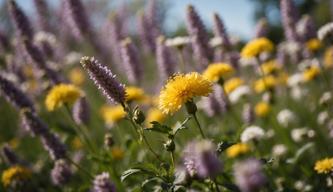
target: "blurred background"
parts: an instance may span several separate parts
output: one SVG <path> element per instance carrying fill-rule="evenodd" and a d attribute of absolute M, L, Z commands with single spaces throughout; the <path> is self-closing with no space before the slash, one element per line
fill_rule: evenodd
<path fill-rule="evenodd" d="M 194 5 L 205 23 L 208 29 L 212 29 L 212 12 L 216 12 L 220 14 L 224 21 L 228 31 L 232 35 L 243 40 L 247 40 L 253 37 L 255 28 L 256 21 L 263 17 L 267 18 L 270 25 L 270 29 L 269 37 L 276 42 L 282 39 L 282 32 L 280 20 L 279 1 L 275 0 L 236 0 L 234 1 L 226 0 L 158 0 L 159 8 L 162 11 L 159 20 L 163 24 L 164 30 L 168 36 L 182 35 L 186 35 L 185 24 L 185 11 L 188 4 Z M 135 23 L 135 16 L 144 10 L 144 6 L 147 2 L 144 0 L 85 0 L 84 3 L 89 5 L 89 13 L 94 12 L 94 24 L 98 26 L 102 25 L 108 16 L 115 12 L 122 12 L 129 17 L 133 17 L 132 22 Z M 327 0 L 295 0 L 294 2 L 300 11 L 300 15 L 307 13 L 313 17 L 318 27 L 331 20 L 333 14 L 330 10 L 333 1 Z M 6 8 L 6 0 L 0 0 L 0 27 L 5 30 L 12 31 L 8 18 L 8 14 Z M 35 11 L 32 0 L 17 0 L 17 3 L 33 18 Z M 51 11 L 56 12 L 60 5 L 60 0 L 52 0 L 48 1 Z M 135 25 L 129 25 L 129 30 L 136 31 Z"/>

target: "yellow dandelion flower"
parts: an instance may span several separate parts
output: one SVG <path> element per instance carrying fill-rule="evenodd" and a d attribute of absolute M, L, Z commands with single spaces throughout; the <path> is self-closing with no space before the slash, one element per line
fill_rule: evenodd
<path fill-rule="evenodd" d="M 330 47 L 325 50 L 324 57 L 324 61 L 323 61 L 325 68 L 332 68 L 333 66 L 333 46 Z"/>
<path fill-rule="evenodd" d="M 333 169 L 333 158 L 326 158 L 321 160 L 320 160 L 315 163 L 315 165 L 314 169 L 317 173 L 322 174 L 326 174 L 332 171 Z"/>
<path fill-rule="evenodd" d="M 144 93 L 144 90 L 140 88 L 132 86 L 128 86 L 130 87 L 126 87 L 125 91 L 126 93 L 126 100 L 127 102 L 136 101 L 144 101 L 146 97 Z"/>
<path fill-rule="evenodd" d="M 248 153 L 250 150 L 250 146 L 248 144 L 244 143 L 239 143 L 235 144 L 229 147 L 226 151 L 226 153 L 229 158 L 233 158 L 239 156 L 239 155 Z"/>
<path fill-rule="evenodd" d="M 178 74 L 170 78 L 165 86 L 162 90 L 159 97 L 159 106 L 160 110 L 167 114 L 176 112 L 180 109 L 182 105 L 191 100 L 197 96 L 208 96 L 212 91 L 212 83 L 200 74 L 196 72 L 192 72 L 187 74 Z"/>
<path fill-rule="evenodd" d="M 269 39 L 265 38 L 257 38 L 247 43 L 241 52 L 241 56 L 244 58 L 251 58 L 259 56 L 260 53 L 265 52 L 272 52 L 274 48 L 274 46 L 272 42 Z"/>
<path fill-rule="evenodd" d="M 233 78 L 232 78 L 228 80 L 224 83 L 224 88 L 227 94 L 229 94 L 239 87 L 244 84 L 244 80 L 240 79 L 242 78 L 235 77 Z"/>
<path fill-rule="evenodd" d="M 71 82 L 75 85 L 79 86 L 83 84 L 85 80 L 85 76 L 83 72 L 80 68 L 76 67 L 77 68 L 73 68 L 69 73 L 69 77 L 70 81 Z"/>
<path fill-rule="evenodd" d="M 209 80 L 215 82 L 219 81 L 220 78 L 226 78 L 233 74 L 234 73 L 234 69 L 231 65 L 224 63 L 213 63 L 215 64 L 210 64 L 204 72 L 203 71 L 203 76 L 207 78 Z"/>
<path fill-rule="evenodd" d="M 315 38 L 311 39 L 306 42 L 306 46 L 308 50 L 313 51 L 315 51 L 321 48 L 321 44 L 320 40 L 316 39 L 318 38 Z"/>
<path fill-rule="evenodd" d="M 163 114 L 160 110 L 156 108 L 153 108 L 151 109 L 147 112 L 146 123 L 147 126 L 150 126 L 150 122 L 156 121 L 160 123 L 162 123 L 166 118 L 165 114 Z"/>
<path fill-rule="evenodd" d="M 30 177 L 31 179 L 32 171 L 24 167 L 20 166 L 13 166 L 8 169 L 4 170 L 2 174 L 2 182 L 5 187 L 11 186 L 10 185 L 18 182 L 22 182 L 28 180 Z"/>
<path fill-rule="evenodd" d="M 276 60 L 271 60 L 269 61 L 268 61 L 262 64 L 261 66 L 264 74 L 270 74 L 274 73 L 279 72 L 281 68 L 278 64 Z"/>
<path fill-rule="evenodd" d="M 269 113 L 271 109 L 270 105 L 266 102 L 258 102 L 260 103 L 256 104 L 255 108 L 255 112 L 256 116 L 261 117 L 266 117 Z"/>
<path fill-rule="evenodd" d="M 257 93 L 259 93 L 263 92 L 267 90 L 273 89 L 278 83 L 277 79 L 274 76 L 270 75 L 268 76 L 266 76 L 254 82 L 254 88 Z"/>
<path fill-rule="evenodd" d="M 312 80 L 317 77 L 320 73 L 320 68 L 316 66 L 312 66 L 310 67 L 303 72 L 303 78 L 305 82 L 311 81 Z"/>
<path fill-rule="evenodd" d="M 82 96 L 82 91 L 77 87 L 73 85 L 69 84 L 61 84 L 54 86 L 48 93 L 45 102 L 45 104 L 46 106 L 49 111 L 52 111 L 60 107 L 65 103 L 72 104 L 78 99 Z"/>
<path fill-rule="evenodd" d="M 124 155 L 124 151 L 119 147 L 115 146 L 116 147 L 112 147 L 111 150 L 112 157 L 117 160 L 119 160 L 123 159 Z"/>
<path fill-rule="evenodd" d="M 101 115 L 105 123 L 109 126 L 111 126 L 118 122 L 126 116 L 126 113 L 121 105 L 116 105 L 118 106 L 102 106 L 101 110 Z"/>

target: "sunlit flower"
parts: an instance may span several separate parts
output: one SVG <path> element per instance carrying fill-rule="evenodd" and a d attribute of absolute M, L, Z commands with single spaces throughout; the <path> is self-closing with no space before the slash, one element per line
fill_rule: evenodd
<path fill-rule="evenodd" d="M 247 43 L 243 48 L 241 52 L 241 56 L 244 58 L 250 58 L 259 56 L 261 53 L 266 52 L 272 52 L 274 48 L 274 46 L 272 42 L 269 39 L 265 38 L 257 38 Z"/>
<path fill-rule="evenodd" d="M 243 154 L 245 154 L 249 152 L 251 150 L 249 145 L 245 143 L 238 143 L 236 144 L 235 144 L 229 147 L 226 151 L 226 153 L 229 158 L 233 158 Z"/>
<path fill-rule="evenodd" d="M 314 170 L 318 173 L 321 174 L 326 174 L 332 171 L 333 169 L 333 158 L 324 158 L 326 159 L 318 160 L 315 164 Z"/>
<path fill-rule="evenodd" d="M 313 138 L 316 134 L 314 130 L 312 129 L 306 128 L 308 127 L 304 127 L 302 128 L 297 128 L 292 130 L 291 132 L 291 136 L 292 140 L 296 142 L 300 142 L 307 138 Z"/>
<path fill-rule="evenodd" d="M 312 80 L 317 77 L 320 73 L 320 68 L 316 66 L 312 66 L 310 67 L 303 72 L 303 78 L 305 82 L 311 81 Z"/>
<path fill-rule="evenodd" d="M 31 170 L 21 166 L 13 166 L 8 169 L 4 170 L 2 174 L 2 182 L 5 187 L 9 187 L 8 186 L 17 184 L 25 181 L 31 178 L 32 173 Z"/>
<path fill-rule="evenodd" d="M 79 86 L 83 84 L 85 80 L 85 76 L 83 72 L 80 68 L 73 68 L 69 73 L 69 78 L 71 82 L 75 85 Z"/>
<path fill-rule="evenodd" d="M 256 116 L 261 117 L 266 117 L 269 113 L 271 109 L 271 106 L 266 102 L 258 102 L 260 103 L 256 104 L 255 108 L 255 112 Z"/>
<path fill-rule="evenodd" d="M 284 109 L 280 111 L 277 116 L 277 120 L 279 123 L 280 124 L 285 127 L 288 127 L 288 125 L 296 120 L 296 116 L 295 115 L 291 110 L 287 109 Z"/>
<path fill-rule="evenodd" d="M 222 78 L 226 78 L 230 76 L 230 75 L 234 73 L 234 70 L 232 66 L 228 64 L 224 63 L 215 63 L 208 65 L 207 69 L 203 72 L 203 76 L 207 78 L 209 80 L 215 82 L 219 81 Z"/>
<path fill-rule="evenodd" d="M 126 116 L 126 112 L 124 110 L 122 106 L 118 105 L 116 106 L 103 106 L 100 111 L 101 111 L 101 114 L 104 121 L 108 126 L 111 126 L 118 122 Z"/>
<path fill-rule="evenodd" d="M 54 86 L 48 93 L 45 102 L 45 104 L 46 106 L 49 111 L 52 111 L 60 107 L 64 104 L 72 104 L 78 99 L 82 96 L 82 91 L 77 87 L 73 85 L 69 84 L 61 84 Z"/>
<path fill-rule="evenodd" d="M 251 94 L 251 90 L 249 86 L 243 85 L 241 86 L 240 86 L 233 91 L 229 94 L 229 98 L 231 103 L 236 103 L 242 98 L 246 96 Z"/>
<path fill-rule="evenodd" d="M 233 77 L 235 78 L 232 78 L 228 80 L 224 83 L 224 88 L 227 94 L 229 94 L 235 90 L 237 88 L 244 84 L 244 80 L 242 80 L 242 79 L 238 77 Z"/>
<path fill-rule="evenodd" d="M 281 70 L 281 68 L 278 64 L 276 60 L 270 60 L 266 62 L 261 65 L 262 71 L 263 69 L 264 74 L 270 74 L 275 73 Z"/>
<path fill-rule="evenodd" d="M 197 72 L 192 72 L 187 74 L 177 74 L 169 79 L 167 83 L 161 92 L 159 98 L 159 107 L 163 112 L 167 114 L 176 112 L 180 109 L 182 105 L 189 101 L 191 101 L 194 97 L 199 96 L 208 96 L 212 91 L 212 83 Z"/>
<path fill-rule="evenodd" d="M 154 108 L 150 109 L 147 113 L 146 122 L 147 126 L 148 126 L 151 124 L 149 123 L 155 121 L 161 123 L 165 120 L 166 117 L 165 114 L 163 114 L 160 110 L 156 108 Z"/>
<path fill-rule="evenodd" d="M 284 144 L 276 144 L 278 145 L 274 145 L 272 151 L 273 156 L 278 157 L 282 156 L 286 154 L 288 149 Z"/>
<path fill-rule="evenodd" d="M 314 39 L 311 39 L 306 42 L 306 46 L 308 50 L 313 51 L 315 51 L 321 48 L 321 42 L 316 38 L 312 38 Z"/>
<path fill-rule="evenodd" d="M 144 90 L 142 89 L 137 87 L 131 86 L 127 87 L 125 87 L 125 96 L 126 94 L 125 98 L 127 102 L 136 101 L 138 101 L 139 102 L 144 100 L 146 96 L 145 97 Z"/>
<path fill-rule="evenodd" d="M 256 81 L 255 80 L 254 87 L 255 91 L 258 93 L 260 93 L 274 88 L 278 83 L 277 79 L 274 76 L 270 75 L 268 76 L 266 76 Z"/>
<path fill-rule="evenodd" d="M 265 136 L 265 132 L 264 131 L 261 127 L 255 126 L 250 126 L 248 127 L 242 132 L 241 137 L 242 138 L 240 138 L 242 142 L 248 142 L 254 140 L 258 140 L 264 137 Z"/>

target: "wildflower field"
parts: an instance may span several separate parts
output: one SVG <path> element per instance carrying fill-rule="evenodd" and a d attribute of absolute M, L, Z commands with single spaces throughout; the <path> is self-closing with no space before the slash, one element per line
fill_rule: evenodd
<path fill-rule="evenodd" d="M 147 0 L 141 10 L 131 15 L 131 10 L 124 5 L 104 16 L 103 22 L 94 19 L 99 10 L 93 5 L 98 1 L 62 0 L 52 9 L 47 0 L 33 0 L 35 15 L 27 14 L 19 3 L 14 0 L 5 0 L 5 9 L 8 13 L 8 22 L 4 26 L 12 26 L 12 31 L 0 29 L 0 169 L 1 177 L 0 192 L 54 192 L 61 191 L 70 192 L 163 191 L 174 192 L 197 191 L 236 192 L 309 191 L 324 192 L 333 190 L 333 89 L 333 22 L 318 27 L 310 15 L 299 15 L 294 0 L 278 0 L 284 37 L 281 41 L 274 41 L 268 37 L 269 25 L 265 19 L 260 20 L 253 28 L 254 37 L 247 41 L 234 40 L 228 33 L 221 16 L 212 10 L 212 28 L 206 27 L 196 7 L 190 5 L 184 10 L 186 31 L 183 35 L 169 35 L 160 24 L 159 17 L 162 10 L 158 0 Z"/>

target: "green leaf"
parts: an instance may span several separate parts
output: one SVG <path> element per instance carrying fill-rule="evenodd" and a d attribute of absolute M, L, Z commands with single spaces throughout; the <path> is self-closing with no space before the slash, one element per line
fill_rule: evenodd
<path fill-rule="evenodd" d="M 191 116 L 187 117 L 182 123 L 177 122 L 174 129 L 173 130 L 173 135 L 176 135 L 178 131 L 188 128 L 186 125 L 186 124 L 192 117 Z"/>
<path fill-rule="evenodd" d="M 129 177 L 130 176 L 134 174 L 138 174 L 139 173 L 152 176 L 157 176 L 159 172 L 159 171 L 154 165 L 149 163 L 144 163 L 146 164 L 139 164 L 135 166 L 130 169 L 129 169 L 122 173 L 121 177 L 121 181 L 123 181 Z"/>
<path fill-rule="evenodd" d="M 130 169 L 126 170 L 126 171 L 122 173 L 121 178 L 122 183 L 124 180 L 125 180 L 130 176 L 134 174 L 141 173 L 143 173 L 143 170 L 139 169 Z"/>
<path fill-rule="evenodd" d="M 314 144 L 315 143 L 311 142 L 309 143 L 308 143 L 302 147 L 298 150 L 297 151 L 294 157 L 289 159 L 288 158 L 286 162 L 292 164 L 296 163 L 301 156 L 308 150 L 314 146 Z"/>
<path fill-rule="evenodd" d="M 169 134 L 170 130 L 171 131 L 173 130 L 169 127 L 165 125 L 163 125 L 156 121 L 151 122 L 149 123 L 153 125 L 152 126 L 151 128 L 146 128 L 143 130 L 149 131 L 153 131 L 165 134 Z"/>

